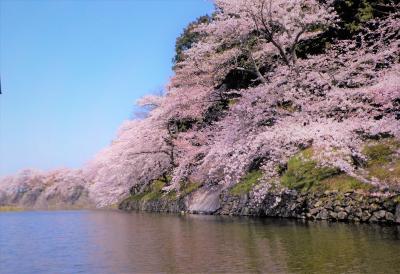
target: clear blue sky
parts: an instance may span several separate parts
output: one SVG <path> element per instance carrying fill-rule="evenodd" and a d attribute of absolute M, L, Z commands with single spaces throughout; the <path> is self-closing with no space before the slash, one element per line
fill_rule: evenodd
<path fill-rule="evenodd" d="M 175 40 L 187 23 L 204 14 L 211 13 L 213 6 L 211 2 L 206 0 L 139 0 L 113 1 L 91 0 L 51 1 L 42 0 L 32 1 L 0 0 L 0 47 L 0 68 L 3 93 L 0 97 L 0 175 L 11 174 L 23 168 L 34 168 L 45 170 L 62 167 L 78 167 L 88 161 L 102 148 L 110 143 L 122 121 L 131 117 L 135 100 L 145 94 L 158 89 L 166 83 L 171 75 L 171 60 L 174 54 L 174 46 Z"/>

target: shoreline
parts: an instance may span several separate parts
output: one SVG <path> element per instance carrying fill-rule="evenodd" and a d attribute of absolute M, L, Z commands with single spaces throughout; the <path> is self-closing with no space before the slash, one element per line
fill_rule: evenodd
<path fill-rule="evenodd" d="M 267 193 L 262 200 L 257 199 L 257 195 L 253 192 L 238 196 L 230 195 L 228 191 L 222 191 L 218 197 L 218 201 L 212 201 L 217 205 L 213 208 L 195 209 L 191 203 L 191 195 L 174 200 L 170 200 L 161 198 L 153 200 L 136 200 L 131 197 L 126 199 L 119 204 L 118 209 L 124 211 L 141 211 L 161 213 L 181 213 L 216 215 L 246 216 L 263 217 L 272 217 L 311 220 L 323 220 L 331 222 L 372 223 L 395 225 L 400 225 L 400 193 L 396 192 L 389 193 L 385 192 L 379 193 L 363 193 L 352 191 L 346 192 L 328 191 L 317 193 L 302 193 L 292 190 L 284 190 Z"/>

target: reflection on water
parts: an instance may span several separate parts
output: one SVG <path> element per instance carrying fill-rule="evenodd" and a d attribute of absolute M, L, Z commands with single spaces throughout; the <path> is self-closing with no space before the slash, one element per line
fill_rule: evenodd
<path fill-rule="evenodd" d="M 251 272 L 280 273 L 396 273 L 400 268 L 400 227 L 386 227 L 371 225 L 362 225 L 318 223 L 306 223 L 288 220 L 243 218 L 191 215 L 183 216 L 137 213 L 127 213 L 115 211 L 57 211 L 52 212 L 25 212 L 0 214 L 0 273 L 88 273 L 207 272 L 246 273 Z"/>

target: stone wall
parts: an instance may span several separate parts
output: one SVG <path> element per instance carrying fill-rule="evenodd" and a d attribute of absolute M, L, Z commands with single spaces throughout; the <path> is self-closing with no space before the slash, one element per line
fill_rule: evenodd
<path fill-rule="evenodd" d="M 240 196 L 231 196 L 228 191 L 221 193 L 221 207 L 216 214 L 219 214 L 282 217 L 323 220 L 338 221 L 370 222 L 389 223 L 400 223 L 400 193 L 362 193 L 352 192 L 342 193 L 335 191 L 328 191 L 321 193 L 299 193 L 291 189 L 268 193 L 261 202 L 257 202 L 253 193 L 247 194 Z"/>
<path fill-rule="evenodd" d="M 327 191 L 322 193 L 302 193 L 292 190 L 286 190 L 274 191 L 267 193 L 261 201 L 255 197 L 253 192 L 239 196 L 231 195 L 229 191 L 225 190 L 219 195 L 219 208 L 213 212 L 194 211 L 190 210 L 190 197 L 173 201 L 164 199 L 149 201 L 139 201 L 128 198 L 119 205 L 119 209 L 128 211 L 135 210 L 155 212 L 160 212 L 179 213 L 183 211 L 191 213 L 201 213 L 221 215 L 238 215 L 268 217 L 301 218 L 301 219 L 339 221 L 360 222 L 367 222 L 391 224 L 396 223 L 400 224 L 400 193 L 391 193 L 387 192 L 377 193 L 368 193 Z"/>
<path fill-rule="evenodd" d="M 129 198 L 121 202 L 118 207 L 120 210 L 131 211 L 141 211 L 154 212 L 177 213 L 182 211 L 186 211 L 186 206 L 183 199 L 173 201 L 161 199 L 159 200 L 145 201 L 129 199 Z"/>

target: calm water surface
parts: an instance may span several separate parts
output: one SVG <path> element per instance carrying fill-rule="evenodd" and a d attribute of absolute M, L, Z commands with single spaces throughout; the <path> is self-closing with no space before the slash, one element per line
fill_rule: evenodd
<path fill-rule="evenodd" d="M 124 273 L 157 273 L 162 272 L 173 273 L 182 272 L 267 273 L 400 273 L 400 227 L 386 227 L 371 225 L 363 225 L 316 223 L 305 223 L 297 221 L 190 215 L 183 216 L 137 213 L 127 213 L 115 211 L 53 211 L 51 212 L 30 212 L 0 213 L 0 273 Z"/>

